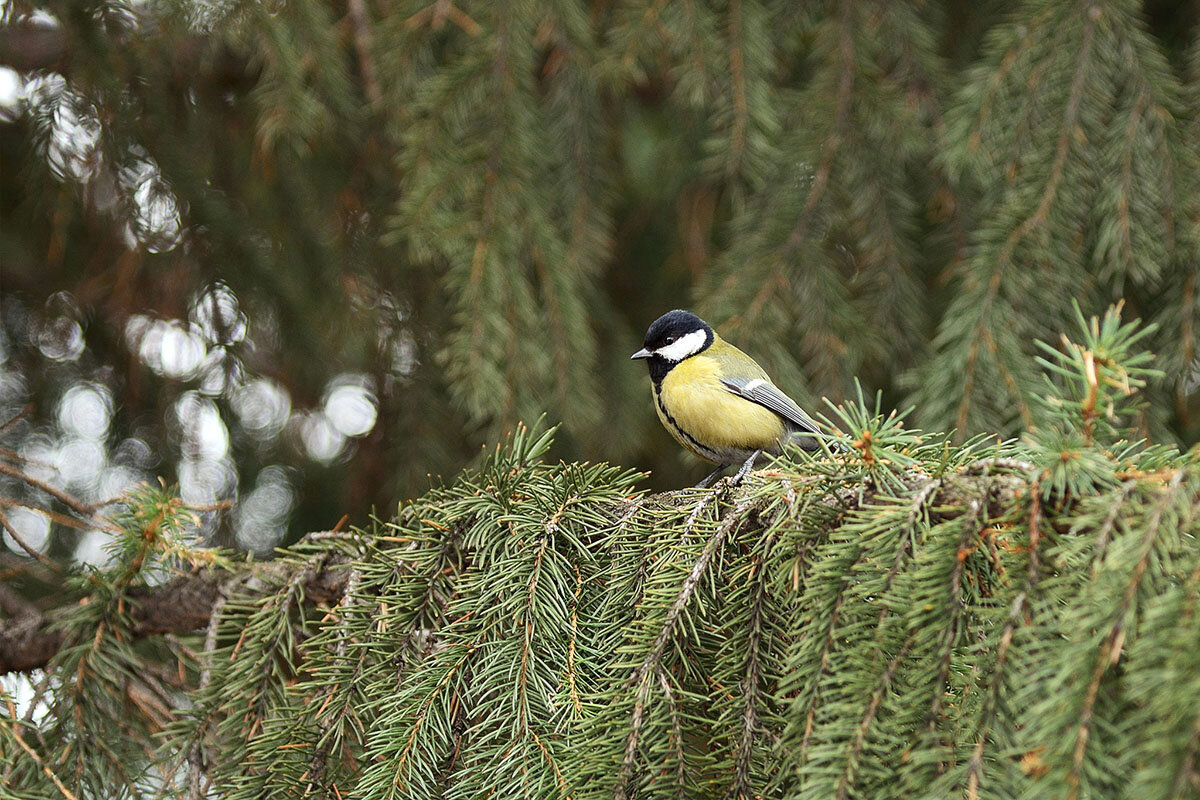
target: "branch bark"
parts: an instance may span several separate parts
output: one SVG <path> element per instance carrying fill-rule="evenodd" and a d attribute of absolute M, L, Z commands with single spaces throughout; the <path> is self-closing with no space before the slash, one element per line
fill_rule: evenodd
<path fill-rule="evenodd" d="M 260 72 L 250 57 L 223 44 L 214 50 L 212 39 L 205 35 L 195 34 L 172 39 L 167 56 L 173 85 L 180 87 L 210 88 L 218 93 L 231 89 L 247 90 L 257 82 Z M 53 71 L 70 78 L 77 61 L 84 61 L 73 49 L 80 49 L 63 28 L 29 23 L 19 23 L 0 28 L 0 65 L 22 73 Z"/>
<path fill-rule="evenodd" d="M 66 36 L 61 28 L 29 24 L 19 24 L 0 29 L 0 65 L 6 66 L 19 72 L 26 72 L 38 70 L 59 69 L 64 65 L 67 53 Z"/>
<path fill-rule="evenodd" d="M 196 573 L 179 576 L 162 585 L 130 587 L 126 595 L 133 635 L 140 638 L 174 632 L 198 630 L 207 625 L 220 595 L 221 586 L 236 575 L 226 570 L 206 570 Z M 63 646 L 63 634 L 48 616 L 33 613 L 0 623 L 0 674 L 19 671 L 27 671 L 45 666 Z M 349 572 L 337 568 L 344 562 L 338 555 L 321 558 L 318 567 L 304 583 L 304 596 L 308 603 L 327 602 L 341 598 Z M 281 573 L 282 561 L 256 568 L 259 572 Z"/>

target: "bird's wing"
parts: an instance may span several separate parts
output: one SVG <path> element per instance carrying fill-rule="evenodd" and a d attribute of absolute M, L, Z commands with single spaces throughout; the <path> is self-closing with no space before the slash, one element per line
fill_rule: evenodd
<path fill-rule="evenodd" d="M 819 432 L 818 426 L 795 402 L 769 381 L 758 378 L 733 378 L 721 377 L 721 384 L 730 392 L 760 405 L 774 412 L 795 425 L 802 431 Z"/>

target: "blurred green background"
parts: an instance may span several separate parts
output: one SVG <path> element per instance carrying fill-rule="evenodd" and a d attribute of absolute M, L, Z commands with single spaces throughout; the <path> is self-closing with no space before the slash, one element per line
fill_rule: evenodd
<path fill-rule="evenodd" d="M 213 541 L 262 552 L 304 531 L 381 514 L 466 464 L 503 429 L 543 413 L 565 425 L 556 445 L 562 458 L 613 461 L 652 470 L 651 487 L 688 485 L 707 469 L 680 452 L 653 416 L 644 365 L 627 361 L 649 323 L 666 309 L 689 306 L 759 360 L 787 392 L 814 411 L 853 392 L 855 377 L 924 428 L 1015 435 L 1030 424 L 1029 401 L 1043 386 L 1032 343 L 1073 327 L 1072 298 L 1089 314 L 1124 298 L 1127 316 L 1154 321 L 1159 379 L 1142 430 L 1159 441 L 1193 443 L 1200 433 L 1198 253 L 1200 78 L 1197 5 L 1186 2 L 842 2 L 526 0 L 522 2 L 362 0 L 3 0 L 0 24 L 0 419 L 15 418 L 0 437 L 0 500 L 9 523 L 51 556 L 101 561 L 105 533 L 61 530 L 27 504 L 50 509 L 60 502 L 14 471 L 96 504 L 156 475 L 180 483 L 185 500 L 204 506 L 231 500 L 230 510 L 202 515 Z"/>

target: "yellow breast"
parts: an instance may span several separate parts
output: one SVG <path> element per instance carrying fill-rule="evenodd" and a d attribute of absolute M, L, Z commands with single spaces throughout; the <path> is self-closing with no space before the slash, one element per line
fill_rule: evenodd
<path fill-rule="evenodd" d="M 664 426 L 681 445 L 699 457 L 717 464 L 730 464 L 742 462 L 755 450 L 778 453 L 780 439 L 787 433 L 783 420 L 771 410 L 729 392 L 720 382 L 720 371 L 717 361 L 702 353 L 677 364 L 654 389 L 656 410 Z"/>

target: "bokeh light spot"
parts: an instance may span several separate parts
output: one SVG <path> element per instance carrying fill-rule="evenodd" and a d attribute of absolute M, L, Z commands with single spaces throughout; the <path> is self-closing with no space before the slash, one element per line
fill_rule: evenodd
<path fill-rule="evenodd" d="M 11 122 L 20 117 L 22 110 L 22 101 L 24 97 L 23 84 L 19 74 L 14 70 L 8 67 L 0 67 L 0 121 Z"/>
<path fill-rule="evenodd" d="M 107 462 L 106 451 L 101 442 L 94 439 L 73 437 L 65 440 L 58 449 L 55 464 L 58 476 L 69 487 L 77 493 L 88 494 L 98 483 L 100 474 Z"/>
<path fill-rule="evenodd" d="M 195 391 L 188 391 L 179 396 L 174 405 L 175 415 L 182 434 L 182 445 L 184 453 L 193 458 L 212 460 L 221 459 L 229 452 L 229 434 L 216 404 Z"/>
<path fill-rule="evenodd" d="M 68 389 L 59 401 L 58 412 L 59 423 L 63 430 L 72 435 L 87 439 L 103 440 L 107 435 L 112 419 L 112 397 L 108 388 L 102 385 L 87 383 L 77 383 Z"/>
<path fill-rule="evenodd" d="M 224 395 L 233 388 L 242 383 L 244 370 L 239 359 L 232 355 L 225 346 L 216 346 L 209 351 L 199 369 L 199 390 L 204 394 L 215 397 Z"/>
<path fill-rule="evenodd" d="M 32 509 L 21 507 L 15 507 L 7 511 L 6 515 L 9 523 L 28 547 L 39 553 L 44 551 L 49 541 L 50 520 L 46 515 Z M 23 556 L 28 556 L 26 550 L 13 538 L 6 528 L 3 535 L 4 544 L 13 552 Z"/>
<path fill-rule="evenodd" d="M 44 482 L 50 482 L 54 480 L 57 474 L 56 468 L 57 454 L 56 440 L 43 431 L 39 431 L 27 437 L 21 446 L 20 453 L 25 473 L 36 480 Z"/>
<path fill-rule="evenodd" d="M 65 316 L 56 316 L 44 322 L 36 333 L 36 341 L 39 349 L 46 358 L 56 361 L 72 361 L 78 359 L 84 348 L 84 340 L 82 328 L 77 321 Z"/>
<path fill-rule="evenodd" d="M 100 568 L 110 566 L 115 560 L 115 556 L 112 552 L 110 546 L 112 534 L 106 531 L 95 529 L 86 531 L 80 538 L 73 553 L 73 559 L 77 564 L 94 566 Z"/>
<path fill-rule="evenodd" d="M 178 463 L 177 467 L 180 489 L 180 497 L 187 503 L 200 506 L 209 505 L 231 495 L 237 484 L 236 472 L 228 462 L 204 459 L 185 458 Z"/>
<path fill-rule="evenodd" d="M 126 438 L 115 449 L 113 459 L 117 463 L 144 470 L 151 469 L 157 462 L 157 458 L 147 442 L 139 438 Z"/>
<path fill-rule="evenodd" d="M 115 465 L 105 469 L 100 477 L 98 491 L 99 496 L 105 500 L 114 500 L 120 497 L 136 485 L 147 481 L 149 476 L 139 471 L 125 466 Z"/>
<path fill-rule="evenodd" d="M 191 327 L 178 320 L 155 320 L 143 315 L 131 315 L 125 325 L 125 333 L 131 347 L 136 349 L 142 362 L 155 372 L 166 377 L 181 380 L 189 379 L 197 373 L 207 354 L 207 348 L 203 337 Z"/>
<path fill-rule="evenodd" d="M 346 438 L 330 421 L 324 413 L 303 413 L 294 416 L 301 441 L 308 456 L 312 459 L 324 464 L 330 463 L 341 454 L 346 445 Z"/>
<path fill-rule="evenodd" d="M 235 535 L 239 545 L 257 553 L 268 553 L 281 542 L 285 534 L 289 517 L 295 505 L 295 493 L 285 470 L 278 466 L 268 466 L 259 473 L 253 490 L 241 498 L 235 517 Z"/>
<path fill-rule="evenodd" d="M 288 420 L 291 410 L 291 402 L 289 393 L 277 382 L 264 378 L 257 378 L 242 385 L 234 393 L 231 399 L 231 405 L 242 427 L 251 435 L 262 440 L 271 439 L 279 435 Z"/>
<path fill-rule="evenodd" d="M 377 419 L 377 403 L 374 393 L 367 388 L 368 382 L 359 376 L 341 376 L 336 379 L 326 395 L 323 406 L 324 414 L 340 434 L 349 437 L 364 436 L 373 429 Z"/>

